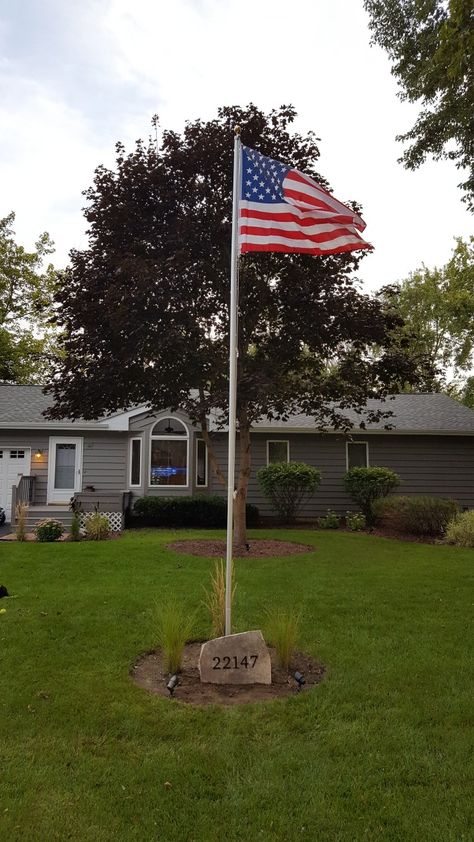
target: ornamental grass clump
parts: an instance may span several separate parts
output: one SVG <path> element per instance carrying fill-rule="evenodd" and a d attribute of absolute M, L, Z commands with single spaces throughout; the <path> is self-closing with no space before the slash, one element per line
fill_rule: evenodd
<path fill-rule="evenodd" d="M 69 535 L 69 540 L 73 542 L 77 542 L 81 540 L 80 523 L 80 515 L 78 511 L 74 511 L 72 518 Z"/>
<path fill-rule="evenodd" d="M 108 518 L 106 515 L 102 515 L 98 512 L 95 512 L 86 518 L 85 525 L 85 535 L 88 540 L 93 540 L 97 541 L 106 540 L 109 536 L 110 527 Z"/>
<path fill-rule="evenodd" d="M 26 526 L 28 510 L 28 505 L 25 503 L 20 503 L 16 505 L 15 514 L 15 530 L 16 540 L 20 542 L 26 541 Z"/>
<path fill-rule="evenodd" d="M 60 539 L 64 531 L 64 526 L 60 521 L 53 519 L 45 519 L 38 522 L 35 527 L 35 534 L 37 542 L 54 542 Z"/>
<path fill-rule="evenodd" d="M 213 574 L 211 574 L 211 584 L 208 590 L 204 588 L 205 594 L 203 602 L 209 613 L 211 621 L 211 633 L 213 638 L 224 636 L 225 632 L 225 567 L 223 559 L 215 562 L 215 566 Z M 234 572 L 234 564 L 232 561 L 231 580 L 231 607 L 233 604 L 236 588 Z"/>
<path fill-rule="evenodd" d="M 474 547 L 474 509 L 460 513 L 447 525 L 445 539 L 446 543 L 454 545 L 459 547 L 470 548 Z"/>
<path fill-rule="evenodd" d="M 280 666 L 285 669 L 289 669 L 291 659 L 296 649 L 299 631 L 300 617 L 299 613 L 293 609 L 287 609 L 277 608 L 267 612 L 264 626 L 266 641 L 275 647 L 278 660 Z"/>
<path fill-rule="evenodd" d="M 321 471 L 301 462 L 290 462 L 288 463 L 273 463 L 257 471 L 257 479 L 264 494 L 278 514 L 280 521 L 285 524 L 293 524 L 305 501 L 309 499 L 317 490 L 321 481 Z"/>
<path fill-rule="evenodd" d="M 157 640 L 163 654 L 163 661 L 164 671 L 170 674 L 175 674 L 181 670 L 182 658 L 185 645 L 192 633 L 195 619 L 184 607 L 174 603 L 169 603 L 165 605 L 157 605 L 156 612 L 156 618 Z"/>

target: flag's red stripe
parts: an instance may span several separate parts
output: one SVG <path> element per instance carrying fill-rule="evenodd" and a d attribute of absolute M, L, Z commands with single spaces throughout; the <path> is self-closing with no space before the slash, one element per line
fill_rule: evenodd
<path fill-rule="evenodd" d="M 290 207 L 292 206 L 288 205 L 288 213 L 277 213 L 270 211 L 259 211 L 245 208 L 241 208 L 240 213 L 241 218 L 272 221 L 279 222 L 293 222 L 302 227 L 306 226 L 309 227 L 315 225 L 323 225 L 333 223 L 347 223 L 352 224 L 353 219 L 353 215 L 349 216 L 339 214 L 335 214 L 325 217 L 310 215 L 310 211 L 302 218 L 301 211 L 291 212 Z"/>
<path fill-rule="evenodd" d="M 291 189 L 286 183 L 284 186 L 284 193 L 285 199 L 289 198 L 308 206 L 322 211 L 333 212 L 333 209 L 326 203 L 320 199 L 307 193 L 302 192 L 296 189 Z"/>
<path fill-rule="evenodd" d="M 328 242 L 343 236 L 348 237 L 352 237 L 354 242 L 358 242 L 360 238 L 354 232 L 342 227 L 335 227 L 329 231 L 316 234 L 309 234 L 303 231 L 296 231 L 288 229 L 274 228 L 267 228 L 249 225 L 241 225 L 239 232 L 241 236 L 251 235 L 264 237 L 270 240 L 274 237 L 282 237 L 293 240 L 304 240 L 316 243 Z"/>
<path fill-rule="evenodd" d="M 252 244 L 242 243 L 240 249 L 241 253 L 254 252 L 260 252 L 264 251 L 293 253 L 293 252 L 317 255 L 326 255 L 351 251 L 362 249 L 373 249 L 372 245 L 362 241 L 357 244 L 348 243 L 331 249 L 310 248 L 286 245 L 277 243 L 259 244 Z"/>

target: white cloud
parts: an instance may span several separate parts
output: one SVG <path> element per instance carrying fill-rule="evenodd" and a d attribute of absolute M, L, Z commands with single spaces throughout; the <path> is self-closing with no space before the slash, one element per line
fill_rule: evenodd
<path fill-rule="evenodd" d="M 393 138 L 412 124 L 417 109 L 398 101 L 387 58 L 379 49 L 369 47 L 369 34 L 362 2 L 303 0 L 291 7 L 279 0 L 172 0 L 108 0 L 89 0 L 84 6 L 49 0 L 44 21 L 45 30 L 54 21 L 55 28 L 47 50 L 36 47 L 34 73 L 27 55 L 1 70 L 0 85 L 11 93 L 0 101 L 0 122 L 9 129 L 0 133 L 1 165 L 0 214 L 12 208 L 18 210 L 18 231 L 31 240 L 38 231 L 47 228 L 59 246 L 58 260 L 64 262 L 69 247 L 80 245 L 85 223 L 79 211 L 83 204 L 82 189 L 91 183 L 95 165 L 113 162 L 114 142 L 120 139 L 129 144 L 149 133 L 152 113 L 159 112 L 163 126 L 181 130 L 185 119 L 213 117 L 218 105 L 253 102 L 266 109 L 291 101 L 299 111 L 298 130 L 313 129 L 321 139 L 320 171 L 328 178 L 338 199 L 356 199 L 363 204 L 368 236 L 377 250 L 365 259 L 360 272 L 371 288 L 404 276 L 423 261 L 430 265 L 448 260 L 455 235 L 467 236 L 472 230 L 472 218 L 460 203 L 459 174 L 449 163 L 430 163 L 416 173 L 406 172 L 396 160 L 402 150 Z"/>

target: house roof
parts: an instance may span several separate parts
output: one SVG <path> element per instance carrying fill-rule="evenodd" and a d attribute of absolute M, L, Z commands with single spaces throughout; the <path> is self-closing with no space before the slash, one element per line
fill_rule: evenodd
<path fill-rule="evenodd" d="M 367 404 L 369 410 L 382 409 L 393 413 L 392 417 L 373 424 L 367 424 L 367 432 L 385 431 L 387 423 L 397 432 L 403 433 L 450 434 L 474 434 L 474 412 L 445 394 L 428 394 L 402 394 L 391 397 L 385 402 L 369 400 Z M 34 428 L 38 427 L 59 428 L 70 427 L 128 430 L 130 416 L 143 411 L 143 407 L 95 421 L 47 421 L 42 413 L 52 402 L 51 397 L 43 394 L 41 386 L 28 386 L 0 384 L 0 427 L 19 428 Z M 263 419 L 252 426 L 255 431 L 309 432 L 315 428 L 314 419 L 309 415 L 300 414 L 289 417 L 287 421 L 270 421 Z M 354 412 L 345 410 L 344 414 L 354 425 L 355 432 L 364 418 Z"/>
<path fill-rule="evenodd" d="M 398 432 L 428 433 L 432 434 L 437 433 L 474 433 L 474 411 L 446 395 L 437 393 L 414 393 L 393 395 L 385 401 L 367 400 L 367 409 L 393 413 L 391 417 L 375 423 L 367 423 L 366 427 L 367 431 L 385 431 L 388 424 Z M 254 429 L 261 431 L 281 429 L 303 431 L 314 429 L 314 419 L 309 415 L 299 414 L 288 417 L 287 422 L 262 420 L 254 424 Z M 355 431 L 364 419 L 364 414 L 360 415 L 350 410 L 340 411 L 354 426 Z"/>
<path fill-rule="evenodd" d="M 35 385 L 22 385 L 0 384 L 0 427 L 61 427 L 68 426 L 92 427 L 105 426 L 99 421 L 86 422 L 80 421 L 73 422 L 68 419 L 58 422 L 49 421 L 43 416 L 43 411 L 53 404 L 51 396 L 43 394 L 42 387 Z"/>

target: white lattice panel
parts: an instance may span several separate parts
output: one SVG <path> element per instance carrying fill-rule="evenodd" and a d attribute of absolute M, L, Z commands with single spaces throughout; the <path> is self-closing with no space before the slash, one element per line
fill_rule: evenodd
<path fill-rule="evenodd" d="M 110 531 L 121 531 L 123 528 L 123 514 L 120 512 L 100 512 L 101 515 L 107 517 L 109 522 L 109 527 Z M 94 512 L 88 512 L 80 514 L 80 527 L 81 531 L 84 531 L 86 522 L 89 518 L 93 516 Z"/>

